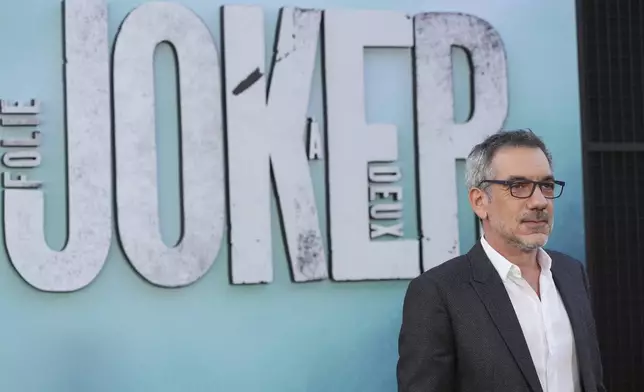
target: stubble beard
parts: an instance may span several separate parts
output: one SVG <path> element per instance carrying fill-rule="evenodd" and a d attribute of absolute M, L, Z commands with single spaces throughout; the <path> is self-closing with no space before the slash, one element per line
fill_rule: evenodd
<path fill-rule="evenodd" d="M 548 242 L 554 221 L 553 221 L 547 225 L 548 228 L 546 233 L 533 233 L 542 235 L 543 237 L 539 239 L 535 239 L 531 240 L 517 235 L 508 230 L 506 226 L 502 225 L 496 229 L 507 244 L 524 252 L 528 253 L 544 247 Z"/>

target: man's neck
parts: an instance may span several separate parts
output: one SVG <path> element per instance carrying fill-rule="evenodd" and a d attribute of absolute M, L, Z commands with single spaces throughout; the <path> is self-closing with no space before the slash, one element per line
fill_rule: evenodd
<path fill-rule="evenodd" d="M 518 266 L 521 270 L 528 269 L 538 268 L 539 266 L 537 261 L 538 249 L 530 250 L 525 250 L 509 243 L 505 240 L 496 236 L 484 235 L 485 238 L 489 245 L 510 262 Z"/>

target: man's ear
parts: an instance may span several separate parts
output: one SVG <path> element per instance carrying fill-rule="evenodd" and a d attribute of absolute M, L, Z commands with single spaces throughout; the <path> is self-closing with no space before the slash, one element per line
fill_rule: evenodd
<path fill-rule="evenodd" d="M 487 210 L 489 202 L 489 196 L 482 190 L 478 188 L 472 188 L 469 192 L 469 201 L 473 211 L 481 220 L 487 219 L 488 214 Z"/>

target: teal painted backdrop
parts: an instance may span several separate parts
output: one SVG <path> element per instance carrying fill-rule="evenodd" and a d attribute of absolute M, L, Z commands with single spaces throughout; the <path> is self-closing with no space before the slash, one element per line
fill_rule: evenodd
<path fill-rule="evenodd" d="M 140 278 L 129 265 L 115 240 L 99 278 L 82 291 L 66 294 L 50 294 L 37 291 L 25 283 L 13 269 L 4 251 L 0 255 L 0 305 L 3 339 L 0 354 L 0 391 L 13 392 L 262 391 L 394 391 L 401 304 L 408 281 L 348 283 L 323 282 L 296 284 L 290 282 L 281 239 L 274 235 L 275 280 L 271 285 L 233 286 L 228 283 L 228 255 L 224 246 L 210 272 L 195 284 L 181 289 L 158 289 Z M 580 139 L 574 0 L 436 0 L 432 1 L 412 0 L 300 0 L 292 5 L 304 7 L 402 10 L 409 13 L 432 11 L 458 11 L 471 13 L 489 21 L 501 33 L 508 56 L 510 108 L 506 128 L 529 127 L 544 137 L 554 155 L 557 176 L 568 183 L 564 196 L 556 202 L 556 228 L 549 245 L 584 260 Z M 0 65 L 0 99 L 26 99 L 36 97 L 42 100 L 43 163 L 33 176 L 46 182 L 46 237 L 52 248 L 64 245 L 66 226 L 64 151 L 61 6 L 58 0 L 24 0 L 2 3 L 0 15 L 2 58 Z M 407 206 L 413 205 L 413 139 L 411 59 L 407 50 L 381 49 L 366 51 L 367 121 L 398 124 Z M 173 93 L 174 71 L 169 47 L 161 46 L 157 55 L 158 140 L 161 157 L 160 205 L 164 239 L 170 244 L 179 237 L 177 148 L 176 103 Z M 212 31 L 219 45 L 219 2 L 200 0 L 179 0 L 199 14 Z M 456 82 L 458 118 L 464 119 L 468 112 L 466 66 L 463 53 L 456 53 Z M 126 0 L 109 0 L 110 35 L 113 39 L 124 16 L 141 2 Z M 472 216 L 461 191 L 462 252 L 475 242 Z M 279 6 L 291 5 L 272 0 L 259 0 L 266 14 L 267 48 L 271 48 Z M 322 161 L 311 164 L 320 211 L 325 211 L 324 168 Z M 321 76 L 318 62 L 310 106 L 311 114 L 322 120 Z M 415 210 L 406 208 L 406 237 L 416 236 Z M 273 233 L 280 233 L 279 221 L 274 220 Z"/>

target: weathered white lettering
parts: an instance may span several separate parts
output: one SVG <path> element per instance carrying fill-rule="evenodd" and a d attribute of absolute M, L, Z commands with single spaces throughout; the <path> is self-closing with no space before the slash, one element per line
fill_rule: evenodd
<path fill-rule="evenodd" d="M 5 147 L 39 147 L 42 139 L 40 131 L 33 131 L 30 138 L 4 138 L 0 140 L 0 146 Z"/>
<path fill-rule="evenodd" d="M 422 254 L 423 266 L 425 270 L 459 254 L 459 234 L 458 229 L 455 160 L 466 157 L 471 147 L 488 135 L 498 131 L 505 121 L 508 107 L 506 58 L 503 44 L 497 31 L 485 21 L 474 16 L 454 13 L 426 13 L 415 16 L 415 79 L 417 95 L 416 108 L 418 122 L 417 139 L 420 181 Z M 467 123 L 459 124 L 454 123 L 451 49 L 453 45 L 461 47 L 468 51 L 473 67 L 474 112 Z"/>
<path fill-rule="evenodd" d="M 6 188 L 22 189 L 25 188 L 40 188 L 42 185 L 42 181 L 32 180 L 27 180 L 27 175 L 22 173 L 18 174 L 14 177 L 11 172 L 3 172 L 3 187 Z"/>
<path fill-rule="evenodd" d="M 13 114 L 20 115 L 29 114 L 34 115 L 40 113 L 40 101 L 34 99 L 27 103 L 21 103 L 17 101 L 5 100 L 0 100 L 0 114 Z M 97 20 L 97 23 L 100 24 L 100 20 Z"/>
<path fill-rule="evenodd" d="M 225 90 L 220 87 L 221 72 L 216 45 L 205 23 L 188 8 L 174 3 L 151 2 L 134 9 L 123 22 L 114 44 L 113 75 L 114 100 L 110 96 L 107 0 L 65 0 L 65 80 L 67 119 L 68 236 L 62 250 L 50 250 L 45 239 L 43 181 L 32 179 L 30 169 L 41 165 L 39 118 L 41 102 L 0 100 L 0 126 L 8 127 L 0 142 L 3 165 L 21 170 L 3 172 L 5 241 L 11 262 L 26 282 L 44 291 L 76 291 L 95 279 L 106 259 L 112 235 L 111 106 L 114 101 L 117 223 L 120 242 L 129 261 L 144 278 L 158 286 L 177 287 L 191 284 L 204 275 L 219 254 L 225 226 L 224 128 L 228 141 L 231 282 L 235 285 L 273 281 L 271 217 L 271 189 L 276 194 L 292 278 L 299 283 L 329 277 L 309 161 L 325 159 L 327 163 L 330 244 L 333 278 L 340 281 L 411 278 L 459 253 L 455 160 L 465 158 L 473 144 L 501 128 L 508 112 L 505 50 L 498 34 L 488 23 L 474 16 L 454 13 L 422 13 L 412 19 L 400 12 L 327 10 L 324 20 L 325 140 L 308 109 L 323 11 L 282 8 L 273 63 L 265 65 L 264 15 L 260 6 L 223 6 L 222 30 L 226 53 Z M 364 47 L 414 47 L 419 205 L 421 241 L 405 237 L 402 173 L 398 160 L 397 128 L 390 124 L 365 123 Z M 179 104 L 181 224 L 179 241 L 170 247 L 162 241 L 160 224 L 155 113 L 154 53 L 161 42 L 172 46 L 177 59 Z M 467 123 L 454 123 L 452 56 L 453 46 L 464 48 L 472 63 L 473 112 Z M 222 98 L 226 99 L 225 129 Z"/>
<path fill-rule="evenodd" d="M 328 275 L 317 210 L 305 147 L 302 142 L 307 121 L 307 111 L 322 11 L 284 8 L 281 15 L 275 56 L 270 81 L 266 77 L 263 12 L 259 6 L 225 6 L 224 13 L 225 66 L 229 176 L 231 277 L 233 284 L 271 282 L 273 277 L 271 235 L 270 184 L 270 167 L 272 166 L 285 235 L 287 253 L 294 279 L 298 282 L 322 279 Z M 267 94 L 267 82 L 271 83 Z"/>
<path fill-rule="evenodd" d="M 3 154 L 2 160 L 3 164 L 7 167 L 14 168 L 33 168 L 39 166 L 41 162 L 41 156 L 39 152 L 35 150 L 23 150 L 21 151 L 13 151 Z"/>
<path fill-rule="evenodd" d="M 171 3 L 145 3 L 129 14 L 122 25 L 115 44 L 114 61 L 114 79 L 118 230 L 123 248 L 129 260 L 139 273 L 152 283 L 160 286 L 173 287 L 188 285 L 201 277 L 213 263 L 219 251 L 225 222 L 222 115 L 221 110 L 220 70 L 216 49 L 211 34 L 198 16 L 183 6 Z M 181 123 L 182 235 L 175 247 L 165 246 L 160 234 L 158 208 L 157 165 L 153 62 L 155 47 L 162 42 L 168 42 L 174 47 L 178 62 Z"/>
<path fill-rule="evenodd" d="M 365 124 L 364 75 L 364 47 L 411 47 L 413 43 L 413 31 L 412 22 L 404 13 L 379 11 L 326 11 L 324 20 L 325 42 L 325 66 L 328 150 L 327 154 L 329 182 L 327 188 L 330 210 L 330 241 L 333 277 L 337 280 L 354 280 L 400 278 L 411 278 L 419 273 L 419 248 L 417 240 L 370 241 L 388 233 L 402 234 L 402 224 L 397 224 L 391 230 L 372 223 L 370 231 L 368 199 L 364 196 L 369 192 L 367 170 L 369 162 L 394 162 L 397 158 L 397 131 L 394 125 Z"/>
<path fill-rule="evenodd" d="M 308 123 L 308 156 L 309 160 L 319 160 L 323 158 L 322 147 L 322 140 L 319 128 L 319 124 L 315 120 L 311 119 Z"/>
<path fill-rule="evenodd" d="M 90 283 L 97 275 L 105 261 L 111 241 L 112 225 L 111 196 L 111 117 L 107 16 L 107 8 L 104 0 L 66 0 L 64 4 L 65 42 L 65 74 L 67 118 L 68 174 L 68 238 L 62 251 L 56 251 L 49 249 L 44 236 L 44 198 L 42 190 L 26 189 L 14 189 L 36 187 L 22 175 L 18 175 L 17 179 L 12 179 L 10 173 L 3 173 L 4 193 L 4 219 L 5 239 L 9 257 L 19 274 L 32 286 L 44 291 L 71 291 L 80 289 Z M 1 113 L 38 113 L 38 102 L 25 106 L 8 104 L 3 101 L 0 105 Z"/>
<path fill-rule="evenodd" d="M 389 226 L 378 224 L 373 223 L 369 225 L 371 229 L 370 235 L 373 240 L 382 236 L 388 235 L 396 237 L 403 237 L 403 224 L 401 223 L 396 224 Z"/>
<path fill-rule="evenodd" d="M 31 126 L 38 125 L 39 121 L 38 117 L 31 115 L 3 115 L 0 119 L 0 125 L 5 126 Z"/>
<path fill-rule="evenodd" d="M 39 120 L 37 115 L 40 111 L 40 102 L 36 100 L 32 100 L 26 104 L 16 101 L 4 100 L 0 100 L 0 126 L 28 126 L 39 125 Z"/>
<path fill-rule="evenodd" d="M 369 165 L 368 175 L 370 182 L 381 183 L 391 183 L 395 182 L 400 181 L 402 177 L 402 173 L 399 166 L 395 165 Z"/>
<path fill-rule="evenodd" d="M 369 185 L 369 198 L 372 204 L 369 209 L 369 214 L 370 218 L 377 221 L 382 220 L 395 220 L 402 219 L 403 205 L 403 200 L 402 187 L 398 185 L 392 185 L 401 179 L 401 171 L 399 167 L 395 165 L 369 165 L 369 178 L 370 182 L 375 182 Z M 376 223 L 372 222 L 370 225 L 370 239 L 376 239 L 385 235 L 391 235 L 397 237 L 402 237 L 404 232 L 404 223 L 400 222 L 394 225 L 389 225 L 385 226 L 381 223 Z"/>
<path fill-rule="evenodd" d="M 401 219 L 402 217 L 403 204 L 399 202 L 397 203 L 383 203 L 375 204 L 370 207 L 370 218 L 377 220 L 386 220 Z"/>
<path fill-rule="evenodd" d="M 395 200 L 398 201 L 402 200 L 402 186 L 391 185 L 373 184 L 369 188 L 369 195 L 370 201 L 374 201 L 378 199 L 385 199 L 391 197 Z"/>

